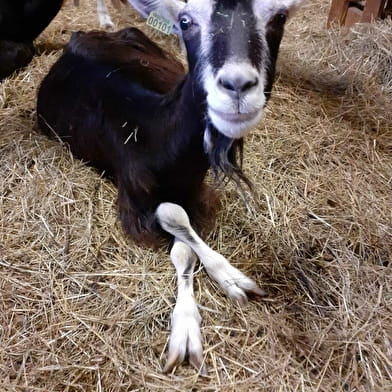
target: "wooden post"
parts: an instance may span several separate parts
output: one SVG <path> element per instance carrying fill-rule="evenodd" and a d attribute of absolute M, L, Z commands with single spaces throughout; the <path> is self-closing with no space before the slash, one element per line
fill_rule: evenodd
<path fill-rule="evenodd" d="M 332 23 L 337 22 L 335 23 L 343 24 L 346 16 L 350 0 L 332 0 L 332 2 L 329 14 L 327 25 L 327 27 L 330 27 Z"/>
<path fill-rule="evenodd" d="M 346 27 L 350 27 L 356 23 L 361 22 L 362 20 L 363 15 L 363 11 L 360 9 L 356 7 L 349 7 L 347 11 L 346 17 L 344 23 L 344 24 Z"/>
<path fill-rule="evenodd" d="M 365 0 L 367 2 L 355 0 L 332 0 L 331 6 L 328 19 L 327 25 L 329 28 L 334 21 L 342 25 L 349 27 L 358 22 L 366 23 L 370 23 L 379 18 L 385 17 L 392 13 L 392 0 Z M 356 5 L 355 3 L 361 3 Z"/>
<path fill-rule="evenodd" d="M 380 18 L 383 13 L 386 0 L 366 0 L 366 4 L 363 13 L 361 20 L 361 22 L 368 23 L 373 22 L 374 20 Z"/>

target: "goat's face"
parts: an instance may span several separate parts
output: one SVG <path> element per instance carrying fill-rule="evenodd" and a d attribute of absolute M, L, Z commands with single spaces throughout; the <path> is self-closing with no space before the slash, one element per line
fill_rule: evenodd
<path fill-rule="evenodd" d="M 159 3 L 158 9 L 174 20 L 176 27 L 180 30 L 187 49 L 190 73 L 200 79 L 206 94 L 208 117 L 217 130 L 230 138 L 240 138 L 260 120 L 273 83 L 277 54 L 287 17 L 302 0 L 190 0 L 186 3 L 176 0 L 130 0 L 142 13 L 147 14 L 147 8 Z"/>
<path fill-rule="evenodd" d="M 286 20 L 293 5 L 300 2 L 291 0 L 190 0 L 179 14 L 179 23 L 188 52 L 198 53 L 201 78 L 207 97 L 208 117 L 219 132 L 230 138 L 240 138 L 260 120 L 273 83 L 276 59 Z"/>

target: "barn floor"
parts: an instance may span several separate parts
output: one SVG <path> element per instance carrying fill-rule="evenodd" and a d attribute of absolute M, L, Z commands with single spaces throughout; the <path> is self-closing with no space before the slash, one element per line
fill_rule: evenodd
<path fill-rule="evenodd" d="M 282 47 L 274 93 L 263 121 L 246 139 L 245 171 L 255 184 L 255 194 L 246 207 L 234 186 L 228 186 L 222 195 L 223 207 L 207 242 L 260 284 L 271 295 L 265 300 L 252 300 L 243 310 L 228 300 L 201 267 L 195 277 L 195 295 L 200 305 L 205 361 L 209 370 L 207 379 L 199 376 L 186 363 L 170 375 L 163 375 L 160 368 L 166 357 L 171 312 L 176 291 L 174 272 L 165 248 L 157 253 L 134 246 L 124 235 L 116 219 L 116 189 L 93 170 L 72 157 L 65 147 L 39 134 L 35 122 L 35 97 L 40 82 L 60 53 L 71 31 L 97 28 L 94 0 L 84 0 L 78 10 L 69 2 L 38 40 L 39 54 L 28 67 L 0 84 L 0 391 L 282 391 L 365 392 L 392 391 L 392 87 L 391 22 L 356 29 L 347 36 L 325 29 L 329 1 L 308 1 L 287 28 Z M 122 13 L 111 10 L 117 28 L 133 24 L 149 31 L 135 14 L 124 8 Z M 152 35 L 169 50 L 179 53 L 176 39 Z"/>

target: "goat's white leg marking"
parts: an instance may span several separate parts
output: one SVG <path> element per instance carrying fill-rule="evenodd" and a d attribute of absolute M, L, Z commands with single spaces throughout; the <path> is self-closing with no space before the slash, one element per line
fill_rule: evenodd
<path fill-rule="evenodd" d="M 207 371 L 205 365 L 203 365 L 203 356 L 202 339 L 200 329 L 200 325 L 201 319 L 193 293 L 193 273 L 196 261 L 196 255 L 189 246 L 177 239 L 176 238 L 170 254 L 173 263 L 176 269 L 178 290 L 176 304 L 172 316 L 172 320 L 168 359 L 163 371 L 166 373 L 171 371 L 175 366 L 184 360 L 186 353 L 189 353 L 189 361 L 201 374 L 206 375 Z"/>
<path fill-rule="evenodd" d="M 226 258 L 213 250 L 205 244 L 192 228 L 190 224 L 188 216 L 182 207 L 176 204 L 168 203 L 161 203 L 156 210 L 156 216 L 162 228 L 191 247 L 205 267 L 208 274 L 220 285 L 230 298 L 241 305 L 247 304 L 247 297 L 246 292 L 250 292 L 262 296 L 266 295 L 266 292 L 260 289 L 253 280 L 249 278 L 236 268 L 231 265 Z"/>
<path fill-rule="evenodd" d="M 105 0 L 97 0 L 97 15 L 100 26 L 100 27 L 113 29 L 114 25 L 111 19 L 109 14 L 108 9 L 105 3 Z"/>

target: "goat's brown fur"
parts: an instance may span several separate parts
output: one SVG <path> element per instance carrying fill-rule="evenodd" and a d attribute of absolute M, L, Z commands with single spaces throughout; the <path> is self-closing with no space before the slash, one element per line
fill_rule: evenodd
<path fill-rule="evenodd" d="M 119 216 L 125 230 L 137 243 L 150 246 L 159 245 L 167 234 L 161 230 L 156 221 L 154 213 L 159 203 L 169 201 L 180 204 L 187 210 L 195 227 L 200 230 L 211 227 L 218 202 L 215 193 L 203 182 L 208 168 L 208 160 L 203 151 L 202 138 L 197 130 L 198 122 L 191 119 L 195 116 L 194 109 L 186 106 L 179 109 L 179 92 L 186 81 L 181 80 L 185 77 L 183 66 L 177 60 L 161 49 L 144 35 L 140 30 L 129 28 L 113 33 L 95 31 L 87 33 L 74 33 L 63 55 L 42 83 L 38 98 L 38 120 L 41 127 L 48 134 L 56 134 L 69 144 L 73 153 L 113 179 L 119 190 L 118 196 Z M 184 110 L 189 110 L 189 129 L 182 124 Z M 57 111 L 56 106 L 62 106 L 62 111 Z"/>

